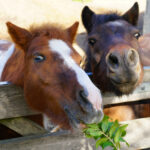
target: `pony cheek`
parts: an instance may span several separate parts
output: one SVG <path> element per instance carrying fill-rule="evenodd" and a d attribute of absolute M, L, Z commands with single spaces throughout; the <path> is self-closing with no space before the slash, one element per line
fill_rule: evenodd
<path fill-rule="evenodd" d="M 39 82 L 45 85 L 49 85 L 51 81 L 49 77 L 39 76 L 38 79 L 39 77 Z"/>
<path fill-rule="evenodd" d="M 37 111 L 40 111 L 41 113 L 41 111 L 44 107 L 45 103 L 40 100 L 42 98 L 41 94 L 35 94 L 40 92 L 40 90 L 39 89 L 35 90 L 34 91 L 32 87 L 30 88 L 26 88 L 26 85 L 24 88 L 24 95 L 28 105 L 29 105 L 29 107 Z"/>
<path fill-rule="evenodd" d="M 38 70 L 40 71 L 36 71 L 35 75 L 32 80 L 33 81 L 37 82 L 38 83 L 45 84 L 43 85 L 47 84 L 46 85 L 51 83 L 52 81 L 50 80 L 54 77 L 51 77 L 51 73 L 42 71 Z"/>
<path fill-rule="evenodd" d="M 136 70 L 137 70 L 139 82 L 138 80 L 137 84 L 138 86 L 141 82 L 142 84 L 144 74 L 144 70 L 140 68 L 143 68 L 142 64 L 140 64 L 138 65 Z"/>
<path fill-rule="evenodd" d="M 100 54 L 96 53 L 95 55 L 94 53 L 94 58 L 97 64 L 98 63 L 99 63 L 101 59 L 101 58 Z"/>

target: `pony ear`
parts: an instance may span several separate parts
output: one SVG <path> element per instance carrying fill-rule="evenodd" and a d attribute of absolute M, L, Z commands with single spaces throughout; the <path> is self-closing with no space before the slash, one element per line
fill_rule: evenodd
<path fill-rule="evenodd" d="M 31 39 L 32 35 L 26 30 L 11 23 L 12 22 L 8 22 L 6 23 L 8 30 L 8 32 L 10 35 L 15 44 L 25 51 L 26 51 L 27 47 L 28 44 Z"/>
<path fill-rule="evenodd" d="M 95 13 L 91 10 L 90 10 L 88 6 L 85 6 L 82 11 L 82 14 L 81 15 L 83 24 L 89 34 L 90 30 L 91 32 L 92 26 L 92 22 L 93 24 L 92 20 L 93 16 Z"/>
<path fill-rule="evenodd" d="M 130 23 L 135 26 L 137 25 L 139 14 L 139 6 L 137 2 L 135 2 L 133 6 L 123 15 L 122 14 L 122 18 Z"/>
<path fill-rule="evenodd" d="M 68 28 L 66 29 L 68 36 L 69 41 L 70 41 L 72 44 L 74 40 L 76 35 L 79 24 L 79 22 L 76 22 Z"/>

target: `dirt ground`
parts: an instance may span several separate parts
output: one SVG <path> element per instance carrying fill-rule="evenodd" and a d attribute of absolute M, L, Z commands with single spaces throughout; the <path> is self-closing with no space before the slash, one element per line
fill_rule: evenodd
<path fill-rule="evenodd" d="M 85 31 L 81 21 L 81 12 L 84 6 L 87 5 L 93 10 L 97 12 L 101 12 L 105 11 L 116 10 L 123 13 L 124 12 L 128 10 L 134 3 L 136 1 L 139 3 L 140 9 L 141 14 L 139 27 L 142 32 L 143 17 L 143 13 L 145 10 L 146 4 L 146 0 L 91 0 L 91 2 L 85 2 L 87 0 L 81 0 L 84 2 L 79 2 L 74 0 L 0 0 L 0 39 L 8 39 L 8 35 L 5 23 L 8 21 L 10 21 L 19 26 L 27 28 L 32 24 L 40 24 L 46 22 L 52 22 L 59 23 L 67 27 L 74 23 L 74 22 L 79 20 L 80 24 L 78 32 L 80 34 L 77 39 L 78 44 L 84 49 L 85 49 L 85 47 L 86 43 L 84 43 L 85 35 L 80 33 Z"/>

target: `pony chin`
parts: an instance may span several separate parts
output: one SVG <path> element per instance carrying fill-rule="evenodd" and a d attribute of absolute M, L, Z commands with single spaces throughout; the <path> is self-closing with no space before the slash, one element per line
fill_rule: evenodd
<path fill-rule="evenodd" d="M 123 85 L 118 85 L 116 86 L 115 84 L 116 89 L 114 89 L 114 93 L 118 96 L 121 96 L 125 94 L 127 95 L 131 94 L 134 90 L 136 86 L 136 84 L 125 84 Z"/>
<path fill-rule="evenodd" d="M 46 130 L 52 133 L 55 132 L 65 130 L 71 131 L 73 133 L 77 132 L 85 128 L 86 126 L 86 125 L 82 123 L 78 123 L 74 121 L 70 120 L 70 125 L 68 126 L 70 126 L 69 130 L 67 129 L 69 128 L 62 128 L 62 125 L 57 125 L 53 123 L 52 122 L 51 120 L 47 115 L 43 114 L 43 125 Z"/>

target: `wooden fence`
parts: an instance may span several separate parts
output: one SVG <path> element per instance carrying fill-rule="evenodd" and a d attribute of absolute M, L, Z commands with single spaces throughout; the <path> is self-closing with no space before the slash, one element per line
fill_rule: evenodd
<path fill-rule="evenodd" d="M 24 99 L 23 92 L 20 88 L 10 84 L 1 81 L 0 86 L 0 123 L 22 135 L 24 137 L 10 139 L 6 140 L 0 140 L 0 150 L 91 150 L 95 149 L 93 140 L 89 140 L 85 138 L 82 134 L 76 134 L 72 135 L 64 131 L 55 133 L 49 133 L 37 124 L 26 118 L 24 116 L 32 115 L 37 113 L 32 111 L 28 107 Z M 130 147 L 128 148 L 123 144 L 121 150 L 150 149 L 150 118 L 141 118 L 143 119 L 138 119 L 130 121 L 122 122 L 128 124 L 126 139 L 129 143 Z M 141 101 L 145 100 L 150 101 L 150 67 L 144 67 L 144 80 L 142 84 L 129 96 L 117 97 L 112 94 L 107 94 L 103 96 L 104 105 L 111 104 L 132 102 L 135 101 Z M 144 27 L 143 32 L 146 33 L 150 31 L 150 0 L 147 0 L 147 8 L 146 13 L 144 19 Z"/>
<path fill-rule="evenodd" d="M 94 149 L 94 141 L 85 139 L 83 135 L 72 135 L 66 132 L 48 133 L 41 127 L 35 123 L 28 119 L 23 117 L 24 116 L 32 115 L 37 113 L 30 110 L 26 104 L 24 98 L 22 89 L 13 85 L 5 83 L 6 82 L 1 82 L 0 89 L 0 123 L 15 131 L 23 136 L 23 137 L 13 139 L 5 140 L 0 140 L 0 150 L 43 150 L 41 149 L 48 150 L 59 150 L 61 147 L 61 150 L 89 150 Z M 127 131 L 126 140 L 130 143 L 130 148 L 128 148 L 124 145 L 122 146 L 122 150 L 128 150 L 126 149 L 132 150 L 150 148 L 150 118 L 141 118 L 143 119 L 138 119 L 130 121 L 123 122 L 129 124 Z M 112 94 L 108 94 L 104 95 L 104 105 L 111 104 L 130 102 L 148 99 L 150 98 L 150 78 L 149 80 L 150 68 L 145 66 L 144 71 L 144 81 L 130 96 L 117 97 Z"/>

